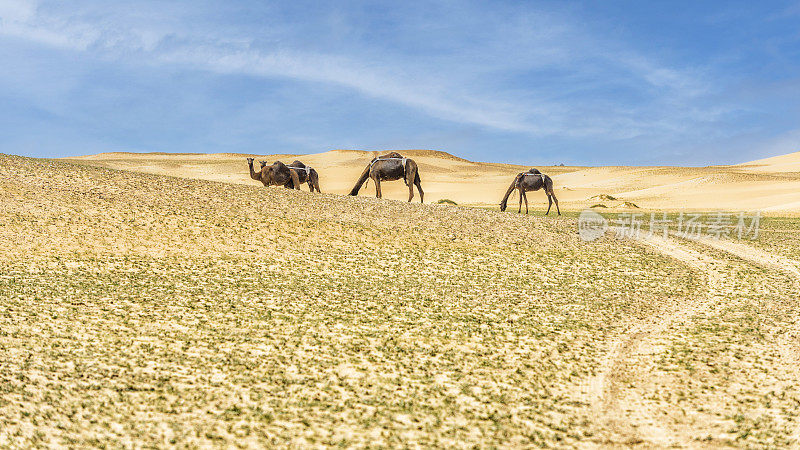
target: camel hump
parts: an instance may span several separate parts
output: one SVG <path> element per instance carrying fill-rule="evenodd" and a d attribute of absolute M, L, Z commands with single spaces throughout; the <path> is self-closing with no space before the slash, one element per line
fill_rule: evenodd
<path fill-rule="evenodd" d="M 387 154 L 381 156 L 381 158 L 404 158 L 397 152 L 391 152 Z"/>
<path fill-rule="evenodd" d="M 292 162 L 291 165 L 293 167 L 305 168 L 306 166 L 305 164 L 298 160 L 296 160 Z"/>
<path fill-rule="evenodd" d="M 527 172 L 530 173 L 537 174 L 541 174 L 541 173 L 538 169 L 534 168 L 532 168 Z"/>

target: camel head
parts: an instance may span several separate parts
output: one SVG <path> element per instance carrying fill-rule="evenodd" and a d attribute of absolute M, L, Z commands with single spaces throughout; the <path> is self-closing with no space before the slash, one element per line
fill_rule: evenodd
<path fill-rule="evenodd" d="M 266 161 L 259 161 L 261 169 L 262 167 L 262 169 L 269 163 Z"/>
<path fill-rule="evenodd" d="M 507 202 L 508 201 L 504 200 L 500 203 L 500 211 L 503 212 L 506 210 L 507 206 Z"/>
<path fill-rule="evenodd" d="M 254 160 L 254 158 L 250 157 L 245 158 L 247 159 L 249 165 L 252 165 Z"/>

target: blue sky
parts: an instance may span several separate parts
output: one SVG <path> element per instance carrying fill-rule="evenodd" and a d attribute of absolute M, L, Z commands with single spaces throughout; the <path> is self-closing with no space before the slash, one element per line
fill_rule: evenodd
<path fill-rule="evenodd" d="M 800 1 L 533 2 L 471 1 L 414 2 L 212 1 L 56 1 L 0 0 L 0 152 L 43 157 L 118 151 L 313 153 L 338 148 L 373 149 L 427 148 L 447 151 L 474 160 L 543 164 L 670 164 L 693 165 L 740 162 L 800 150 Z"/>

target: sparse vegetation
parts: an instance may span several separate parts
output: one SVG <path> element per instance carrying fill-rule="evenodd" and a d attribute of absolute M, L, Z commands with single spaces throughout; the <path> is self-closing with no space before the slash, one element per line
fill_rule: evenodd
<path fill-rule="evenodd" d="M 618 200 L 617 198 L 607 194 L 598 194 L 600 195 L 595 195 L 589 198 L 589 200 L 610 201 L 614 201 Z"/>
<path fill-rule="evenodd" d="M 587 244 L 578 239 L 575 218 L 545 218 L 466 208 L 451 208 L 172 178 L 0 155 L 0 447 L 43 446 L 442 446 L 573 446 L 629 442 L 631 431 L 607 421 L 590 390 L 599 368 L 634 323 L 655 323 L 706 295 L 708 280 L 697 269 L 632 242 L 607 238 Z M 726 261 L 723 280 L 710 307 L 652 337 L 654 345 L 614 369 L 618 399 L 656 408 L 669 429 L 712 444 L 763 447 L 788 445 L 796 419 L 797 386 L 770 343 L 798 312 L 787 275 L 756 267 L 706 249 L 697 249 Z M 653 368 L 652 376 L 624 378 L 638 364 Z"/>
<path fill-rule="evenodd" d="M 443 204 L 456 205 L 458 204 L 454 201 L 449 199 L 441 199 L 436 202 L 438 204 Z"/>

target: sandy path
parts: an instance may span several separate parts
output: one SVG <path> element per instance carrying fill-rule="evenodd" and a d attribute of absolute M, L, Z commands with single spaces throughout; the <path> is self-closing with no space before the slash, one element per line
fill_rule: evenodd
<path fill-rule="evenodd" d="M 703 273 L 707 279 L 706 289 L 697 297 L 690 297 L 658 317 L 634 324 L 612 343 L 611 350 L 601 363 L 598 376 L 591 382 L 590 391 L 594 411 L 604 431 L 600 435 L 602 444 L 638 444 L 663 447 L 682 447 L 699 445 L 691 433 L 697 430 L 675 428 L 659 422 L 659 414 L 646 402 L 641 400 L 642 396 L 633 385 L 625 381 L 632 379 L 645 380 L 649 371 L 636 358 L 645 355 L 652 360 L 658 353 L 658 338 L 669 330 L 673 324 L 685 323 L 698 314 L 727 299 L 721 288 L 724 277 L 723 270 L 727 262 L 702 253 L 677 240 L 654 237 L 645 237 L 638 240 L 644 244 L 667 256 L 674 258 Z M 720 251 L 754 265 L 779 270 L 791 276 L 796 290 L 800 290 L 800 263 L 741 243 L 721 240 L 705 239 L 692 241 Z M 796 321 L 777 341 L 782 361 L 782 369 L 800 383 L 800 327 Z M 800 426 L 794 429 L 792 439 L 796 442 L 800 441 Z"/>
<path fill-rule="evenodd" d="M 733 255 L 739 258 L 764 267 L 776 269 L 784 272 L 790 275 L 794 279 L 796 286 L 800 286 L 800 263 L 785 257 L 756 248 L 739 242 L 717 239 L 711 239 L 705 238 L 694 241 Z"/>
<path fill-rule="evenodd" d="M 800 292 L 800 265 L 797 261 L 738 242 L 706 238 L 695 241 L 702 244 L 727 253 L 761 267 L 776 269 L 787 274 L 792 278 L 795 292 Z M 796 319 L 792 324 L 777 340 L 784 368 L 787 372 L 793 374 L 795 379 L 800 383 L 800 320 Z M 796 442 L 800 442 L 800 425 L 794 429 L 792 437 Z M 800 448 L 799 444 L 794 448 Z"/>
<path fill-rule="evenodd" d="M 649 320 L 634 324 L 612 343 L 611 350 L 601 363 L 599 373 L 591 383 L 590 390 L 594 412 L 606 431 L 601 440 L 606 444 L 632 444 L 647 443 L 662 446 L 687 445 L 692 437 L 682 435 L 675 430 L 670 430 L 657 422 L 657 413 L 640 400 L 641 395 L 625 395 L 625 379 L 634 376 L 644 376 L 645 373 L 636 374 L 631 372 L 644 372 L 643 368 L 631 363 L 632 356 L 653 351 L 655 346 L 650 342 L 654 337 L 667 331 L 672 325 L 686 322 L 693 316 L 709 307 L 715 302 L 724 300 L 718 289 L 722 274 L 715 268 L 722 263 L 673 240 L 653 236 L 640 239 L 641 242 L 661 253 L 685 263 L 703 273 L 707 278 L 707 288 L 699 298 L 689 297 L 679 304 L 675 304 L 665 313 Z"/>

